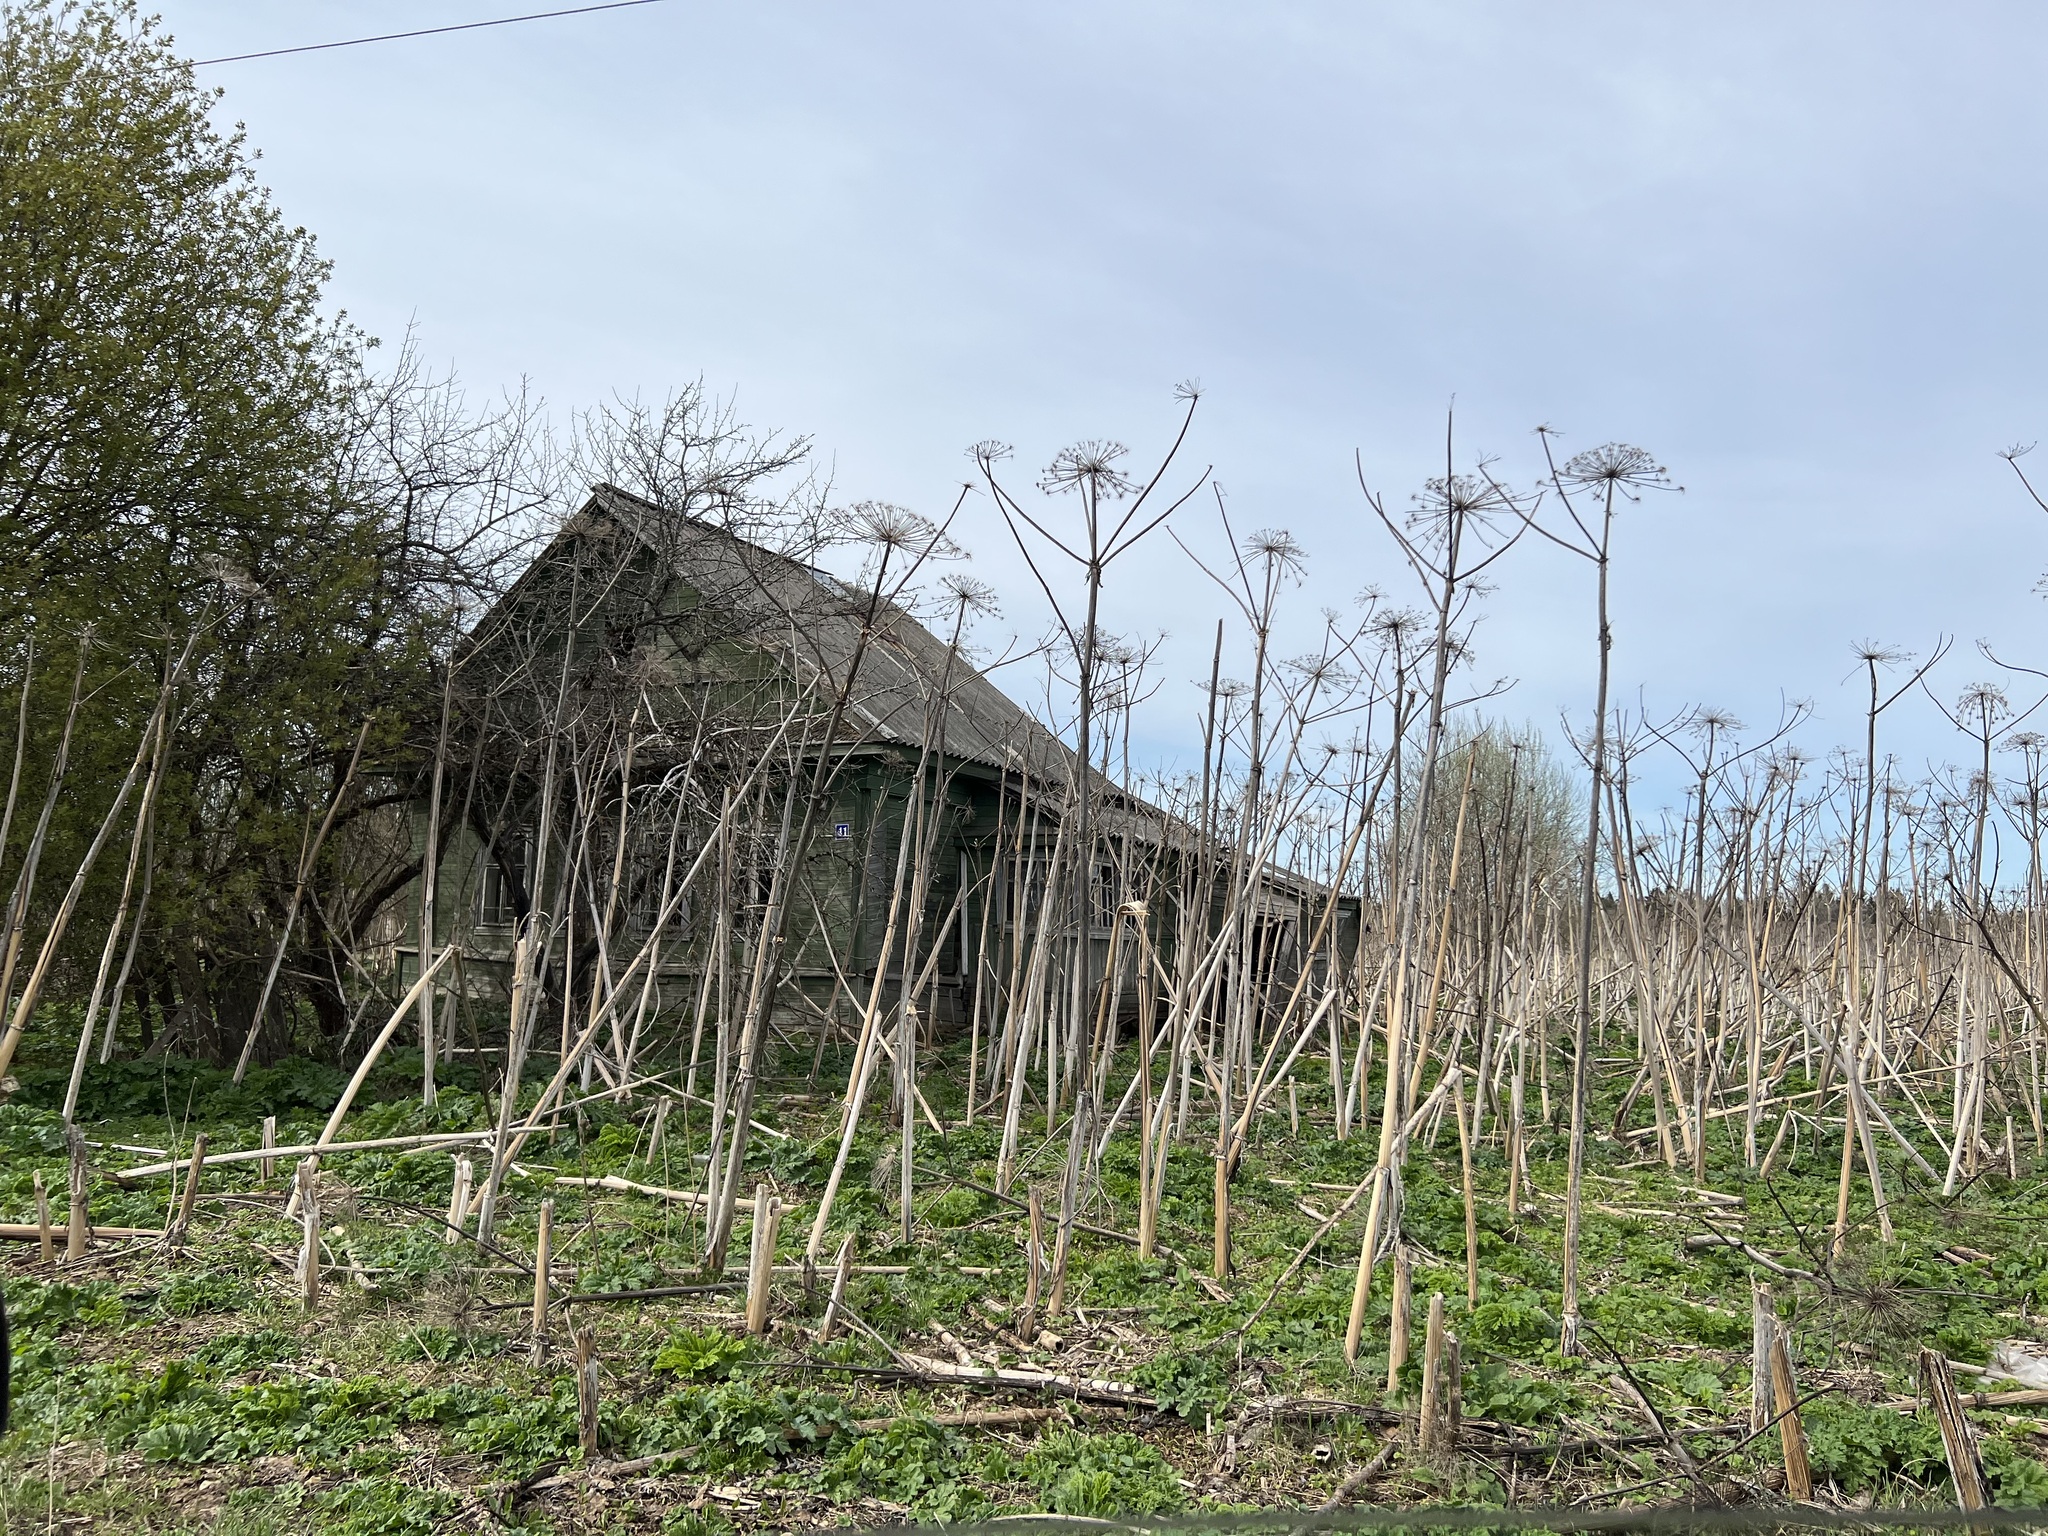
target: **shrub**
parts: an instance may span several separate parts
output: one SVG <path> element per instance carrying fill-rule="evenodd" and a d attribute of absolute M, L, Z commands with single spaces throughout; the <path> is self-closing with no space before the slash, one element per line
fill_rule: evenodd
<path fill-rule="evenodd" d="M 423 1325 L 404 1329 L 390 1349 L 391 1358 L 401 1361 L 419 1359 L 445 1363 L 466 1358 L 487 1358 L 504 1352 L 511 1342 L 506 1335 L 492 1332 L 474 1333 L 446 1326 Z"/>
<path fill-rule="evenodd" d="M 957 1187 L 946 1191 L 928 1204 L 923 1214 L 926 1220 L 936 1228 L 951 1228 L 965 1226 L 983 1215 L 987 1203 L 985 1198 L 975 1191 Z"/>

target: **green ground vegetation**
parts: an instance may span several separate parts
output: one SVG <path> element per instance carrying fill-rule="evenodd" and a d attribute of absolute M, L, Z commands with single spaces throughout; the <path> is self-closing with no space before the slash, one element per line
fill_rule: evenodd
<path fill-rule="evenodd" d="M 15 1329 L 16 1426 L 0 1448 L 0 1528 L 178 1531 L 670 1531 L 969 1520 L 1030 1510 L 1099 1518 L 1315 1505 L 1395 1443 L 1360 1502 L 1408 1505 L 1771 1503 L 1781 1482 L 1776 1434 L 1748 1437 L 1751 1279 L 1767 1280 L 1794 1339 L 1818 1499 L 1838 1507 L 1932 1505 L 1952 1496 L 1932 1416 L 1901 1408 L 1921 1348 L 1980 1364 L 1995 1340 L 2034 1333 L 2048 1246 L 2048 1190 L 2031 1165 L 1988 1173 L 1945 1200 L 1901 1157 L 1886 1168 L 1898 1238 L 1879 1242 L 1865 1193 L 1847 1252 L 1829 1261 L 1840 1129 L 1804 1127 L 1766 1183 L 1725 1142 L 1712 1148 L 1708 1201 L 1644 1139 L 1595 1141 L 1586 1218 L 1587 1352 L 1567 1359 L 1557 1349 L 1564 1135 L 1539 1122 L 1530 1141 L 1534 1196 L 1511 1218 L 1499 1146 L 1477 1148 L 1478 1302 L 1466 1304 L 1465 1219 L 1455 1127 L 1420 1136 L 1407 1172 L 1405 1225 L 1417 1295 L 1410 1360 L 1387 1393 L 1388 1292 L 1382 1269 L 1356 1370 L 1341 1350 L 1362 1218 L 1341 1221 L 1277 1293 L 1274 1282 L 1374 1161 L 1377 1137 L 1334 1138 L 1326 1114 L 1269 1115 L 1236 1180 L 1235 1272 L 1219 1285 L 1189 1272 L 1207 1253 L 1212 1166 L 1205 1136 L 1173 1150 L 1157 1261 L 1108 1236 L 1078 1239 L 1065 1306 L 1032 1340 L 1016 1334 L 1026 1282 L 1024 1219 L 990 1189 L 999 1130 L 965 1115 L 942 1054 L 924 1087 L 947 1132 L 918 1139 L 914 1242 L 902 1243 L 894 1133 L 884 1111 L 862 1130 L 825 1258 L 850 1231 L 864 1266 L 845 1294 L 858 1325 L 822 1346 L 812 1337 L 826 1296 L 796 1265 L 834 1145 L 834 1057 L 781 1062 L 748 1172 L 788 1201 L 768 1336 L 744 1336 L 739 1289 L 558 1307 L 546 1357 L 532 1360 L 526 1316 L 539 1202 L 554 1199 L 558 1292 L 629 1293 L 703 1283 L 701 1216 L 677 1202 L 556 1182 L 606 1173 L 673 1189 L 702 1182 L 703 1110 L 674 1103 L 659 1154 L 648 1156 L 653 1100 L 587 1102 L 520 1157 L 493 1253 L 444 1239 L 454 1162 L 448 1149 L 334 1156 L 321 1175 L 327 1266 L 321 1306 L 307 1315 L 290 1274 L 297 1233 L 253 1162 L 210 1169 L 187 1244 L 104 1242 L 77 1264 L 43 1266 L 32 1241 L 0 1252 Z M 172 1059 L 95 1067 L 80 1119 L 96 1150 L 89 1194 L 95 1224 L 163 1229 L 176 1189 L 165 1177 L 125 1187 L 107 1173 L 206 1132 L 213 1152 L 257 1146 L 261 1117 L 278 1115 L 281 1143 L 313 1140 L 342 1078 L 313 1063 L 259 1069 L 237 1088 L 218 1070 Z M 35 1173 L 64 1201 L 60 1016 L 24 1060 L 20 1091 L 0 1111 L 0 1221 L 32 1220 Z M 482 1075 L 461 1067 L 431 1111 L 416 1100 L 417 1063 L 395 1055 L 343 1131 L 351 1139 L 483 1126 L 493 1110 Z M 1424 1305 L 1438 1290 L 1463 1350 L 1466 1440 L 1449 1456 L 1415 1455 L 1400 1420 L 1415 1407 Z M 1976 1418 L 1998 1502 L 2048 1507 L 2048 1422 L 2034 1409 Z M 1122 1383 L 1145 1404 L 1087 1401 L 1059 1391 L 989 1391 L 906 1376 L 889 1352 L 951 1360 L 951 1340 L 982 1364 Z M 1114 1232 L 1135 1227 L 1137 1150 L 1120 1137 L 1107 1154 L 1085 1219 Z M 570 1337 L 594 1329 L 601 1400 L 599 1456 L 581 1453 Z M 1025 1175 L 1052 1201 L 1065 1132 L 1039 1118 Z M 1804 1276 L 1771 1273 L 1736 1248 L 1686 1246 L 1717 1230 Z M 958 1424 L 964 1412 L 1045 1409 L 1031 1423 Z"/>

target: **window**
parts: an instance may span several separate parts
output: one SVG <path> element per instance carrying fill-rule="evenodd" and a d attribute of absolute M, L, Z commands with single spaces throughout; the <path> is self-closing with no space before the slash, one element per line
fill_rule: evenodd
<path fill-rule="evenodd" d="M 649 842 L 634 846 L 627 863 L 626 921 L 643 935 L 652 928 L 663 909 L 663 889 L 665 876 L 672 881 L 680 878 L 690 863 L 690 848 L 686 843 L 677 847 L 673 872 L 668 869 L 668 851 L 666 843 Z M 672 889 L 669 893 L 668 932 L 685 940 L 693 936 L 691 897 Z"/>
<path fill-rule="evenodd" d="M 1050 859 L 1016 856 L 1010 861 L 1004 897 L 1003 920 L 1009 926 L 1035 924 L 1047 895 L 1052 872 Z M 1123 899 L 1123 882 L 1116 864 L 1105 861 L 1096 863 L 1090 889 L 1092 927 L 1102 931 L 1112 926 Z M 1074 907 L 1074 872 L 1069 864 L 1060 871 L 1058 886 L 1051 891 L 1061 925 L 1071 924 Z"/>
<path fill-rule="evenodd" d="M 1121 902 L 1119 872 L 1114 864 L 1100 861 L 1095 868 L 1091 892 L 1092 922 L 1097 929 L 1106 929 L 1114 923 Z"/>
<path fill-rule="evenodd" d="M 479 881 L 476 921 L 482 926 L 511 927 L 517 920 L 519 892 L 523 889 L 526 871 L 531 863 L 531 832 L 522 829 L 515 834 L 508 835 L 495 846 L 487 846 L 482 857 L 481 877 Z"/>
<path fill-rule="evenodd" d="M 1013 927 L 1026 926 L 1036 921 L 1050 871 L 1048 859 L 1013 856 L 1009 864 L 1003 910 L 1004 922 Z"/>

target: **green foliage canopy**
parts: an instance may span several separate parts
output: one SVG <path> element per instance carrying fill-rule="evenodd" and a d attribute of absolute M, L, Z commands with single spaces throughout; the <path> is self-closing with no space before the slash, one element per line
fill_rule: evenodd
<path fill-rule="evenodd" d="M 0 684 L 29 688 L 24 805 L 42 793 L 83 645 L 86 698 L 32 913 L 53 902 L 101 819 L 155 701 L 168 658 L 197 632 L 155 819 L 152 937 L 137 976 L 143 998 L 174 999 L 187 1050 L 219 1056 L 237 1045 L 294 881 L 308 823 L 338 791 L 358 732 L 368 727 L 360 775 L 323 859 L 349 895 L 311 912 L 298 977 L 327 975 L 411 872 L 390 841 L 353 830 L 403 801 L 438 694 L 433 667 L 459 626 L 462 600 L 484 596 L 510 546 L 496 537 L 543 498 L 507 490 L 534 443 L 523 404 L 489 417 L 468 412 L 450 383 L 425 377 L 409 347 L 380 375 L 367 368 L 371 342 L 322 305 L 328 266 L 257 181 L 242 131 L 214 124 L 218 94 L 202 90 L 159 27 L 124 0 L 68 5 L 40 1 L 0 10 Z M 123 860 L 103 858 L 78 930 L 102 933 Z M 339 989 L 301 984 L 325 1027 L 340 1026 Z M 3 856 L 18 872 L 25 815 Z"/>

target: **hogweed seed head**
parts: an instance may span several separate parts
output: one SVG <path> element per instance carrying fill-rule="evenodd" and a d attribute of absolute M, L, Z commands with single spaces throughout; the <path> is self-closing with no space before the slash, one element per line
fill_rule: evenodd
<path fill-rule="evenodd" d="M 1643 490 L 1671 488 L 1668 471 L 1646 451 L 1629 444 L 1611 442 L 1582 452 L 1569 459 L 1561 472 L 1564 482 L 1578 488 L 1613 490 L 1635 500 Z"/>

